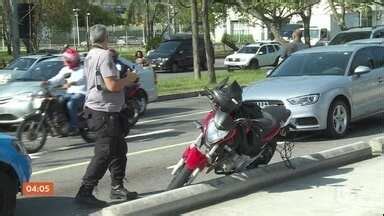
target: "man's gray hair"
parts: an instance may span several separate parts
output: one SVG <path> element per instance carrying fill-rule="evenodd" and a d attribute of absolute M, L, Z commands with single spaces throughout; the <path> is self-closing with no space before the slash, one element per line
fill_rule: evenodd
<path fill-rule="evenodd" d="M 101 43 L 107 40 L 107 34 L 108 36 L 107 27 L 104 25 L 100 24 L 96 24 L 90 28 L 90 40 L 92 44 L 97 43 Z"/>

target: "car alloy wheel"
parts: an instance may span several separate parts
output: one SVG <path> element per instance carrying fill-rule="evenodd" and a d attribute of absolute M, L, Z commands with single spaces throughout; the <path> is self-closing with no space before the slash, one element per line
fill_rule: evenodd
<path fill-rule="evenodd" d="M 327 121 L 327 135 L 333 138 L 341 138 L 346 135 L 349 126 L 350 120 L 349 106 L 348 105 L 346 101 L 338 99 L 340 100 L 335 100 L 331 105 L 328 112 Z"/>
<path fill-rule="evenodd" d="M 343 105 L 337 105 L 334 110 L 333 113 L 332 117 L 333 121 L 333 125 L 335 132 L 337 132 L 339 134 L 343 134 L 347 128 L 348 120 L 348 116 L 346 109 Z"/>

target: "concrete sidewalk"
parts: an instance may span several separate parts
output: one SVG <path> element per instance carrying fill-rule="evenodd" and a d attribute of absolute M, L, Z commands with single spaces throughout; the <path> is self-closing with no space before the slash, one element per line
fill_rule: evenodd
<path fill-rule="evenodd" d="M 277 215 L 292 216 L 300 215 L 301 216 L 384 216 L 384 156 L 380 156 L 372 159 L 325 171 L 301 178 L 263 189 L 261 191 L 204 208 L 189 212 L 183 215 L 201 215 L 208 216 L 242 215 L 273 216 Z"/>

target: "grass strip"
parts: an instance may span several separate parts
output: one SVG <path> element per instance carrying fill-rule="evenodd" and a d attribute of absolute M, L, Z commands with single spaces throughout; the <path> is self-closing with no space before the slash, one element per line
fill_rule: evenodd
<path fill-rule="evenodd" d="M 203 90 L 205 86 L 212 87 L 216 85 L 214 84 L 208 85 L 208 77 L 207 73 L 202 74 L 202 80 L 195 80 L 191 72 L 190 76 L 180 77 L 174 79 L 160 80 L 159 79 L 158 86 L 159 95 L 164 95 L 197 91 Z M 230 81 L 237 80 L 240 85 L 247 85 L 255 81 L 260 80 L 265 78 L 265 70 L 258 69 L 256 70 L 237 70 L 232 72 L 222 71 L 216 71 L 217 79 L 217 83 L 224 79 L 228 76 L 230 79 Z"/>

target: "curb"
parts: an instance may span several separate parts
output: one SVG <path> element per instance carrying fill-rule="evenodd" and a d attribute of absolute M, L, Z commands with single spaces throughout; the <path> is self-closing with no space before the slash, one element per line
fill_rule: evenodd
<path fill-rule="evenodd" d="M 160 102 L 172 100 L 187 98 L 196 97 L 203 95 L 204 95 L 204 91 L 193 91 L 195 92 L 190 92 L 174 94 L 158 96 L 158 98 L 153 102 Z"/>
<path fill-rule="evenodd" d="M 273 185 L 292 178 L 314 173 L 321 170 L 337 167 L 350 163 L 368 159 L 383 152 L 384 142 L 384 137 L 373 138 L 370 142 L 359 142 L 308 155 L 295 158 L 290 161 L 296 169 L 288 169 L 282 161 L 265 167 L 247 171 L 229 176 L 226 176 L 189 186 L 170 191 L 164 192 L 132 201 L 105 208 L 91 215 L 97 216 L 128 215 L 175 215 L 200 207 L 205 206 L 237 196 L 251 191 L 255 191 L 263 187 Z"/>

